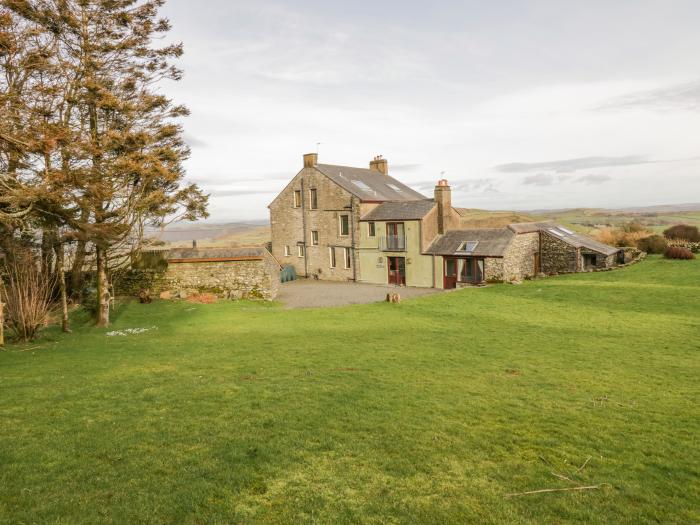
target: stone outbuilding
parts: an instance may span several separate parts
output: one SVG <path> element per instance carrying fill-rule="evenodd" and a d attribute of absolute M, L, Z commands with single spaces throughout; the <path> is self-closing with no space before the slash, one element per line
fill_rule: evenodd
<path fill-rule="evenodd" d="M 624 250 L 604 244 L 584 234 L 578 233 L 548 220 L 547 222 L 538 222 L 513 224 L 508 227 L 520 235 L 538 234 L 540 241 L 541 264 L 540 272 L 546 274 L 565 273 L 609 269 L 625 262 Z"/>

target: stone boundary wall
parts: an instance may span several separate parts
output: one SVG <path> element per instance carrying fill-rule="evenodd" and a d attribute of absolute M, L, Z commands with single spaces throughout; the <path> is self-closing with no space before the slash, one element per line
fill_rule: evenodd
<path fill-rule="evenodd" d="M 261 259 L 225 261 L 169 263 L 165 270 L 140 269 L 131 269 L 114 277 L 115 295 L 136 296 L 143 290 L 149 290 L 151 294 L 175 298 L 184 298 L 197 293 L 210 293 L 222 298 L 231 299 L 254 299 L 273 300 L 277 295 L 280 284 L 279 267 L 273 257 L 268 255 Z"/>

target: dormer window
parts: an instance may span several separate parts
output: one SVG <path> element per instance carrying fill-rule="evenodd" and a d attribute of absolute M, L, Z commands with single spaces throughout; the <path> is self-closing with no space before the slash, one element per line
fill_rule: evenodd
<path fill-rule="evenodd" d="M 468 253 L 472 253 L 476 248 L 478 244 L 478 241 L 467 241 L 462 243 L 459 247 L 458 251 Z"/>

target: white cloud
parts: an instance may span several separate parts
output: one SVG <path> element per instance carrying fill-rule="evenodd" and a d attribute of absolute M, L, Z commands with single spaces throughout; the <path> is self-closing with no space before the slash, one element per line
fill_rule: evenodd
<path fill-rule="evenodd" d="M 700 55 L 688 51 L 700 48 L 700 34 L 694 25 L 700 15 L 698 2 L 678 0 L 671 9 L 666 2 L 588 2 L 584 5 L 556 2 L 475 2 L 407 3 L 394 0 L 337 4 L 306 0 L 295 2 L 207 0 L 194 9 L 188 0 L 169 0 L 165 9 L 175 28 L 171 38 L 185 42 L 184 82 L 164 86 L 167 92 L 190 107 L 193 115 L 185 122 L 188 143 L 193 147 L 187 173 L 212 193 L 213 219 L 265 219 L 271 192 L 279 191 L 301 166 L 301 154 L 320 148 L 320 161 L 363 166 L 377 153 L 388 157 L 392 173 L 411 185 L 427 181 L 429 189 L 444 170 L 456 189 L 457 205 L 498 209 L 579 206 L 623 206 L 688 201 L 688 195 L 700 195 L 699 161 L 660 163 L 655 161 L 699 157 L 700 114 L 694 106 L 697 78 L 687 76 L 700 68 Z M 523 184 L 523 176 L 544 174 L 540 183 Z M 526 171 L 503 170 L 503 166 L 527 166 Z"/>

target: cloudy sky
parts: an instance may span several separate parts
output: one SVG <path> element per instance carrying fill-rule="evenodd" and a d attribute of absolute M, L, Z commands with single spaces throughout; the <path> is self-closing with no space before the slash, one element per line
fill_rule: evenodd
<path fill-rule="evenodd" d="M 301 166 L 303 153 L 319 149 L 321 163 L 366 166 L 372 156 L 380 154 L 389 160 L 391 174 L 428 195 L 443 171 L 454 189 L 453 200 L 458 206 L 491 209 L 532 209 L 572 207 L 613 207 L 700 202 L 700 4 L 697 0 L 469 1 L 414 2 L 405 0 L 336 2 L 313 0 L 283 1 L 169 0 L 163 12 L 175 26 L 171 38 L 185 42 L 184 81 L 164 88 L 193 111 L 185 126 L 193 157 L 188 163 L 189 177 L 211 193 L 211 218 L 216 221 L 266 219 L 267 205 Z"/>

